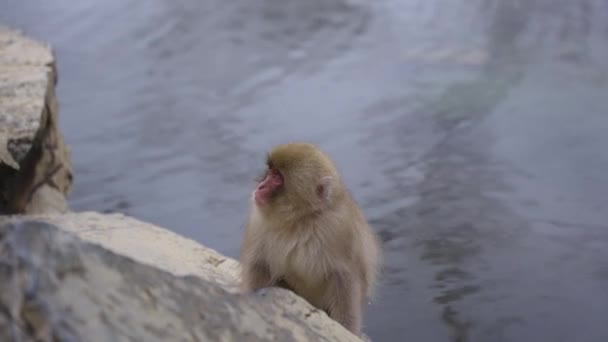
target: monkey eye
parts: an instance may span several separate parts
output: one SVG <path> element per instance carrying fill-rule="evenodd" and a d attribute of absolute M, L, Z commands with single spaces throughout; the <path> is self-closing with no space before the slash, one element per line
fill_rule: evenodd
<path fill-rule="evenodd" d="M 274 178 L 280 180 L 280 182 L 283 182 L 283 176 L 282 174 L 277 168 L 273 167 L 269 169 L 269 174 Z"/>

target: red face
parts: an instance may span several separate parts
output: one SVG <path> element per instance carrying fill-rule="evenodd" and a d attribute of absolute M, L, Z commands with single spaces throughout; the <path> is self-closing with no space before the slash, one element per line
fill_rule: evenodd
<path fill-rule="evenodd" d="M 276 192 L 283 186 L 284 180 L 282 174 L 277 169 L 273 167 L 269 167 L 266 173 L 265 177 L 260 183 L 256 189 L 254 195 L 255 200 L 258 205 L 266 205 Z"/>

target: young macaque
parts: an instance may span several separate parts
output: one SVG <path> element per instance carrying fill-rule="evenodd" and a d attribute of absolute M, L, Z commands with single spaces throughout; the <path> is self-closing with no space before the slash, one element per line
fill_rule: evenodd
<path fill-rule="evenodd" d="M 266 172 L 253 194 L 251 211 L 242 246 L 241 255 L 243 288 L 248 291 L 271 286 L 283 287 L 291 290 L 305 299 L 314 306 L 322 310 L 357 336 L 361 335 L 362 311 L 373 291 L 376 280 L 380 257 L 380 243 L 365 218 L 343 183 L 335 166 L 329 157 L 312 144 L 304 143 L 290 143 L 275 147 L 268 156 Z"/>

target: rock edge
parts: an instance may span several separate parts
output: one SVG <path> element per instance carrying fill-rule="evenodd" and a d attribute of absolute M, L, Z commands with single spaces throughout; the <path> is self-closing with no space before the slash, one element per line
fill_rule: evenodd
<path fill-rule="evenodd" d="M 71 189 L 72 179 L 71 151 L 65 143 L 58 126 L 58 103 L 55 93 L 57 74 L 54 56 L 49 46 L 25 36 L 17 31 L 0 25 L 0 214 L 25 214 L 62 213 L 68 211 L 67 196 Z"/>

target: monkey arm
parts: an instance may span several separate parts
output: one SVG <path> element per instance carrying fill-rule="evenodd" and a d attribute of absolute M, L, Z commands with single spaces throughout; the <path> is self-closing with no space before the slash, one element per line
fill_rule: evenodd
<path fill-rule="evenodd" d="M 273 282 L 269 267 L 265 262 L 259 260 L 249 264 L 243 264 L 243 275 L 242 273 L 243 282 L 242 283 L 245 290 L 251 291 L 266 287 L 271 286 Z"/>
<path fill-rule="evenodd" d="M 284 278 L 281 278 L 273 285 L 290 291 L 295 292 L 293 288 L 290 285 Z"/>
<path fill-rule="evenodd" d="M 330 276 L 324 302 L 327 303 L 327 312 L 329 316 L 357 335 L 359 334 L 361 327 L 362 312 L 361 311 L 361 304 L 362 289 L 360 280 L 349 272 L 345 271 L 333 271 Z"/>

